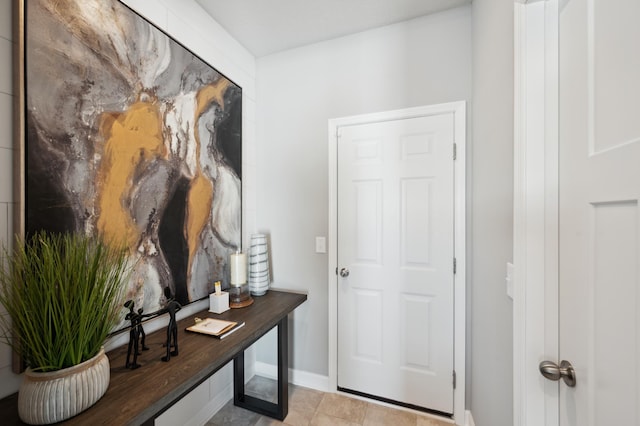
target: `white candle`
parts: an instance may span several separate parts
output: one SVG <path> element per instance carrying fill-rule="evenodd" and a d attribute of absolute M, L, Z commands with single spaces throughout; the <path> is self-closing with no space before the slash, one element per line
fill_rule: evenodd
<path fill-rule="evenodd" d="M 230 255 L 230 261 L 231 283 L 233 285 L 238 286 L 242 285 L 246 283 L 246 275 L 247 271 L 246 254 L 238 252 Z"/>
<path fill-rule="evenodd" d="M 220 281 L 216 281 L 214 285 L 215 287 L 215 291 L 216 295 L 220 296 L 221 294 L 221 285 Z"/>

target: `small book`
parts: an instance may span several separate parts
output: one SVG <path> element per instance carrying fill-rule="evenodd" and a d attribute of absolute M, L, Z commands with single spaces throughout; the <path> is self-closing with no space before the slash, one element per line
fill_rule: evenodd
<path fill-rule="evenodd" d="M 245 325 L 245 322 L 240 322 L 242 323 L 237 323 L 235 326 L 221 334 L 214 336 L 220 339 L 223 339 L 236 331 L 241 328 Z"/>
<path fill-rule="evenodd" d="M 244 321 L 241 323 L 211 318 L 206 318 L 187 328 L 186 330 L 199 333 L 211 335 L 222 339 L 223 338 L 245 325 Z"/>

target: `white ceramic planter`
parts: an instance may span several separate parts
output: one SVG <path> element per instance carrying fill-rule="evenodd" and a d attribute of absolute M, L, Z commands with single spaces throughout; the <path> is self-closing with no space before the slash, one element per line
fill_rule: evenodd
<path fill-rule="evenodd" d="M 34 425 L 50 424 L 62 421 L 77 415 L 91 406 L 103 396 L 109 386 L 110 374 L 110 367 L 108 358 L 102 348 L 96 356 L 78 365 L 61 370 L 43 373 L 34 372 L 28 369 L 24 374 L 24 378 L 19 390 L 18 403 L 19 416 L 23 422 Z"/>

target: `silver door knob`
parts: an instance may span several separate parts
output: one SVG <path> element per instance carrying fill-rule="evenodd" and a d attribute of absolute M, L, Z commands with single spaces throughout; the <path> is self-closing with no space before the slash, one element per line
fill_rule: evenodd
<path fill-rule="evenodd" d="M 566 385 L 570 387 L 576 387 L 576 378 L 575 371 L 570 362 L 565 360 L 562 360 L 559 367 L 556 363 L 549 361 L 542 361 L 539 365 L 539 370 L 544 377 L 553 381 L 557 381 L 562 378 Z"/>
<path fill-rule="evenodd" d="M 347 268 L 342 268 L 339 273 L 341 277 L 345 278 L 348 277 L 350 272 L 349 271 Z"/>

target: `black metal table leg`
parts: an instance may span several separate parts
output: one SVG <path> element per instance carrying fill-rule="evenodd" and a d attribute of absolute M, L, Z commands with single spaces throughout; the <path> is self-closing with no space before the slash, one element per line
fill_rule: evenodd
<path fill-rule="evenodd" d="M 285 316 L 277 325 L 278 376 L 277 385 L 278 403 L 276 404 L 251 396 L 245 395 L 244 384 L 244 351 L 240 352 L 234 359 L 234 405 L 280 420 L 284 420 L 288 413 L 288 318 Z"/>
<path fill-rule="evenodd" d="M 283 420 L 287 416 L 288 410 L 288 327 L 288 318 L 285 316 L 279 323 L 277 332 L 278 336 L 277 348 L 278 354 L 278 419 Z"/>

